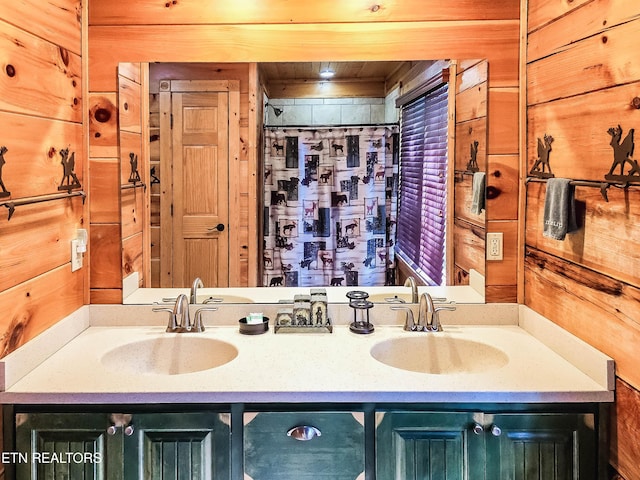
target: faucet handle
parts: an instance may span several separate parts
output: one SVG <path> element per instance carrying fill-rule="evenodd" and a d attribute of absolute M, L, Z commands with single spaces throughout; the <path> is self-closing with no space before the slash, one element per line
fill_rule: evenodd
<path fill-rule="evenodd" d="M 413 312 L 411 308 L 407 306 L 393 306 L 389 308 L 392 310 L 398 310 L 402 311 L 402 310 L 406 311 L 405 323 L 404 328 L 405 331 L 416 331 L 417 327 L 414 318 Z"/>
<path fill-rule="evenodd" d="M 456 306 L 438 306 L 433 309 L 432 317 L 432 321 L 430 326 L 428 326 L 431 331 L 439 331 L 437 332 L 443 331 L 441 322 L 439 316 L 439 312 L 443 310 L 452 311 L 456 310 Z"/>
<path fill-rule="evenodd" d="M 194 317 L 193 325 L 190 331 L 193 332 L 203 332 L 205 329 L 202 319 L 202 311 L 216 311 L 219 309 L 215 307 L 203 307 L 196 310 Z"/>
<path fill-rule="evenodd" d="M 176 314 L 173 308 L 163 307 L 156 307 L 151 309 L 154 312 L 169 312 L 169 321 L 166 330 L 168 332 L 174 332 L 178 330 L 177 318 Z"/>

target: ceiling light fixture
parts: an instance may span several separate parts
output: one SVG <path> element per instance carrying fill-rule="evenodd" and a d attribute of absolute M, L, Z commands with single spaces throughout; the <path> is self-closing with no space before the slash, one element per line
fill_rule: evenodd
<path fill-rule="evenodd" d="M 320 72 L 320 76 L 325 79 L 327 79 L 332 78 L 335 74 L 334 70 L 326 69 Z"/>

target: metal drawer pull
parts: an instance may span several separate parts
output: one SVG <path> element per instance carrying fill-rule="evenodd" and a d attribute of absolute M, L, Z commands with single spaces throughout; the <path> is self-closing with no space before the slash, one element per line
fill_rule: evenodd
<path fill-rule="evenodd" d="M 502 433 L 502 432 L 501 428 L 496 425 L 492 425 L 491 430 L 491 434 L 496 437 L 499 437 Z"/>
<path fill-rule="evenodd" d="M 473 433 L 477 435 L 479 435 L 483 433 L 484 431 L 484 427 L 481 425 L 477 423 L 475 423 L 472 428 Z"/>
<path fill-rule="evenodd" d="M 315 427 L 306 425 L 302 425 L 291 428 L 287 433 L 287 435 L 299 441 L 307 441 L 311 440 L 315 437 L 321 436 L 321 431 Z"/>
<path fill-rule="evenodd" d="M 134 427 L 131 425 L 127 425 L 123 430 L 123 431 L 126 436 L 130 436 L 133 435 L 134 431 Z"/>

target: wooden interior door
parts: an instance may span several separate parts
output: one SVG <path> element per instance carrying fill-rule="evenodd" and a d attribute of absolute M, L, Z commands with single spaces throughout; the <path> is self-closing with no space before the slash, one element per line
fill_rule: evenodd
<path fill-rule="evenodd" d="M 230 95 L 230 87 L 238 82 L 222 81 L 171 81 L 171 116 L 172 184 L 171 223 L 172 227 L 171 248 L 171 287 L 189 287 L 195 277 L 200 277 L 206 287 L 223 287 L 229 285 L 229 157 L 231 149 L 230 130 L 230 112 L 237 111 L 237 107 L 230 104 L 237 95 Z"/>

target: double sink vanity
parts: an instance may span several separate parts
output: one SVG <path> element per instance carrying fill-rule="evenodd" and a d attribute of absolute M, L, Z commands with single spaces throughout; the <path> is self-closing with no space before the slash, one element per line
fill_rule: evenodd
<path fill-rule="evenodd" d="M 540 479 L 596 478 L 606 462 L 599 462 L 606 423 L 606 405 L 613 401 L 614 371 L 613 361 L 523 305 L 465 303 L 465 298 L 454 296 L 456 311 L 440 311 L 442 332 L 405 331 L 407 311 L 396 308 L 408 306 L 418 318 L 417 304 L 401 303 L 406 290 L 371 292 L 384 300 L 369 310 L 374 332 L 360 335 L 348 329 L 354 314 L 338 289 L 328 288 L 328 312 L 333 324 L 332 332 L 274 333 L 273 327 L 258 335 L 243 335 L 238 320 L 255 311 L 274 319 L 281 303 L 264 303 L 244 288 L 245 303 L 216 301 L 216 311 L 201 311 L 204 332 L 167 333 L 167 312 L 154 312 L 152 303 L 175 298 L 181 291 L 141 291 L 136 305 L 89 305 L 80 309 L 1 361 L 4 374 L 1 396 L 5 411 L 5 451 L 23 452 L 29 457 L 40 451 L 100 453 L 100 462 L 61 463 L 15 462 L 15 478 L 56 478 L 54 468 L 84 468 L 89 478 L 151 478 L 308 479 L 317 478 L 346 479 L 445 478 L 519 479 L 518 472 L 538 472 Z M 239 298 L 239 292 L 200 290 L 202 298 Z M 208 304 L 188 305 L 192 315 Z"/>

